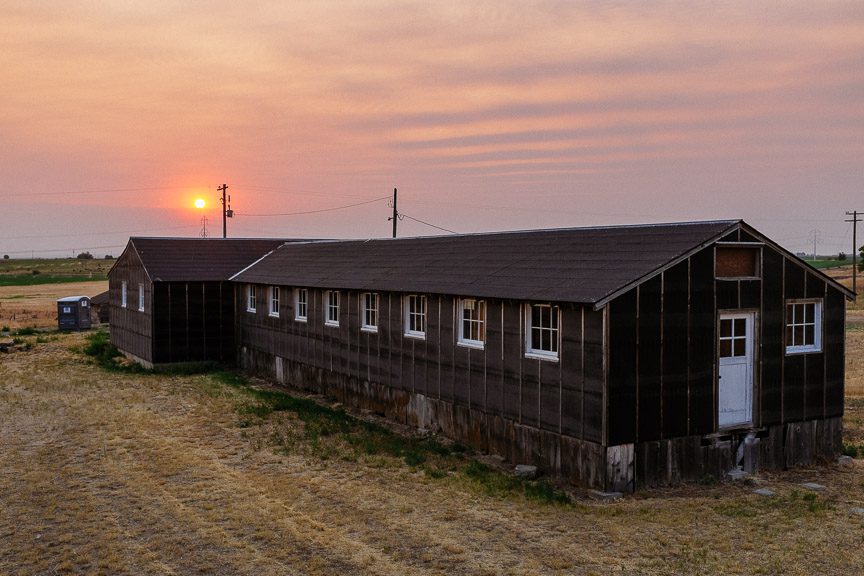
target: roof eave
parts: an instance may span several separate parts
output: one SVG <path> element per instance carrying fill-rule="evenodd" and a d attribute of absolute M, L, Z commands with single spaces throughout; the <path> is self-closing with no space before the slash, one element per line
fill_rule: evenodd
<path fill-rule="evenodd" d="M 226 281 L 234 281 L 241 275 L 265 259 L 276 251 L 283 247 L 287 243 L 283 243 L 277 246 L 239 271 L 229 277 Z"/>
<path fill-rule="evenodd" d="M 708 239 L 703 241 L 687 251 L 648 273 L 618 288 L 592 303 L 595 311 L 600 309 L 620 295 L 649 280 L 680 263 L 701 250 L 717 241 L 724 236 L 744 224 L 743 220 L 732 221 L 729 227 L 725 228 Z"/>
<path fill-rule="evenodd" d="M 769 246 L 788 257 L 792 261 L 807 271 L 816 275 L 845 295 L 848 300 L 855 300 L 857 296 L 856 293 L 822 271 L 816 268 L 790 251 L 784 248 L 749 225 L 742 221 L 741 225 L 745 228 L 747 232 L 759 238 L 761 242 Z"/>

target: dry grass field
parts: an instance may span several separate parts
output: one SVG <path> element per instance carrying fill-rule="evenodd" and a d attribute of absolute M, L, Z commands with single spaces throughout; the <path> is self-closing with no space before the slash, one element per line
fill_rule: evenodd
<path fill-rule="evenodd" d="M 14 330 L 23 327 L 57 327 L 57 313 L 56 300 L 62 297 L 84 295 L 92 297 L 108 289 L 108 280 L 91 281 L 73 282 L 58 284 L 46 284 L 26 286 L 0 286 L 0 327 L 6 326 Z"/>
<path fill-rule="evenodd" d="M 310 405 L 284 402 L 281 409 L 270 409 L 273 397 L 263 382 L 251 382 L 264 392 L 222 373 L 183 375 L 106 371 L 81 352 L 86 343 L 84 334 L 24 336 L 18 351 L 0 355 L 0 575 L 37 574 L 644 574 L 864 574 L 864 516 L 852 511 L 864 506 L 864 460 L 856 459 L 850 468 L 833 464 L 758 476 L 747 482 L 697 483 L 643 492 L 609 504 L 595 501 L 570 488 L 571 503 L 563 504 L 549 491 L 531 491 L 455 449 L 418 454 L 365 445 L 388 436 L 356 436 L 364 429 L 337 408 L 325 407 L 320 420 L 285 407 Z M 850 312 L 845 442 L 864 446 L 864 330 L 858 329 Z M 809 480 L 827 486 L 825 492 L 810 492 L 799 486 Z M 775 490 L 774 498 L 752 493 L 759 486 Z"/>

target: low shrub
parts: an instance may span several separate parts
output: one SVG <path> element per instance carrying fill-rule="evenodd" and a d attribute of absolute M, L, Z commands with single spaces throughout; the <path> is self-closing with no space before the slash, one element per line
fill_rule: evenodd
<path fill-rule="evenodd" d="M 87 343 L 84 348 L 83 352 L 94 359 L 98 365 L 107 370 L 117 371 L 138 372 L 144 371 L 143 367 L 135 363 L 121 364 L 118 360 L 122 358 L 122 354 L 110 341 L 108 332 L 104 330 L 99 330 L 90 334 L 86 337 Z"/>

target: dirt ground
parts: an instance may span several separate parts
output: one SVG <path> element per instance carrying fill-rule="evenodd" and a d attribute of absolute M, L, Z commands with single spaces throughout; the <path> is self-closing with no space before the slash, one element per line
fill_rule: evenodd
<path fill-rule="evenodd" d="M 35 285 L 31 286 L 0 286 L 0 327 L 7 326 L 13 330 L 24 327 L 57 327 L 57 315 L 56 300 L 61 297 L 82 295 L 92 297 L 108 289 L 108 280 L 99 280 L 71 283 Z"/>
<path fill-rule="evenodd" d="M 864 459 L 845 467 L 834 464 L 760 476 L 747 483 L 693 484 L 645 492 L 609 504 L 578 498 L 573 505 L 554 505 L 518 497 L 491 496 L 460 474 L 431 477 L 420 468 L 391 457 L 348 458 L 311 449 L 292 449 L 279 439 L 290 435 L 297 422 L 278 412 L 251 422 L 241 417 L 242 393 L 205 375 L 177 376 L 105 372 L 80 353 L 82 334 L 27 337 L 32 348 L 0 356 L 0 574 L 641 574 L 860 574 L 864 569 L 864 518 L 852 509 L 864 506 Z M 813 480 L 828 487 L 824 492 L 809 492 L 798 485 Z M 752 493 L 758 485 L 777 491 L 770 499 Z"/>

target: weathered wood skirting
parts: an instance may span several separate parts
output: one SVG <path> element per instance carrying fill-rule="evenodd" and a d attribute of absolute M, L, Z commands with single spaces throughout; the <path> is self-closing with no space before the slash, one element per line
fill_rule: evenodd
<path fill-rule="evenodd" d="M 476 409 L 432 398 L 424 394 L 390 387 L 333 371 L 295 362 L 243 346 L 240 350 L 240 365 L 245 369 L 284 384 L 328 396 L 355 408 L 365 409 L 407 425 L 437 431 L 448 437 L 482 451 L 498 454 L 513 463 L 532 463 L 547 473 L 564 476 L 581 485 L 605 489 L 605 451 L 600 444 L 589 442 L 518 423 L 500 416 L 488 414 Z"/>
<path fill-rule="evenodd" d="M 607 490 L 630 492 L 639 489 L 701 479 L 710 476 L 721 478 L 742 461 L 739 452 L 749 434 L 754 452 L 750 458 L 754 470 L 780 470 L 800 465 L 833 459 L 840 451 L 843 419 L 839 417 L 771 426 L 760 430 L 746 430 L 719 436 L 692 436 L 608 447 L 525 425 L 474 409 L 346 375 L 243 347 L 240 351 L 240 364 L 244 369 L 285 385 L 325 395 L 355 408 L 368 410 L 403 424 L 436 431 L 479 450 L 500 455 L 512 463 L 529 463 L 537 465 L 546 473 L 563 476 L 580 485 Z"/>

